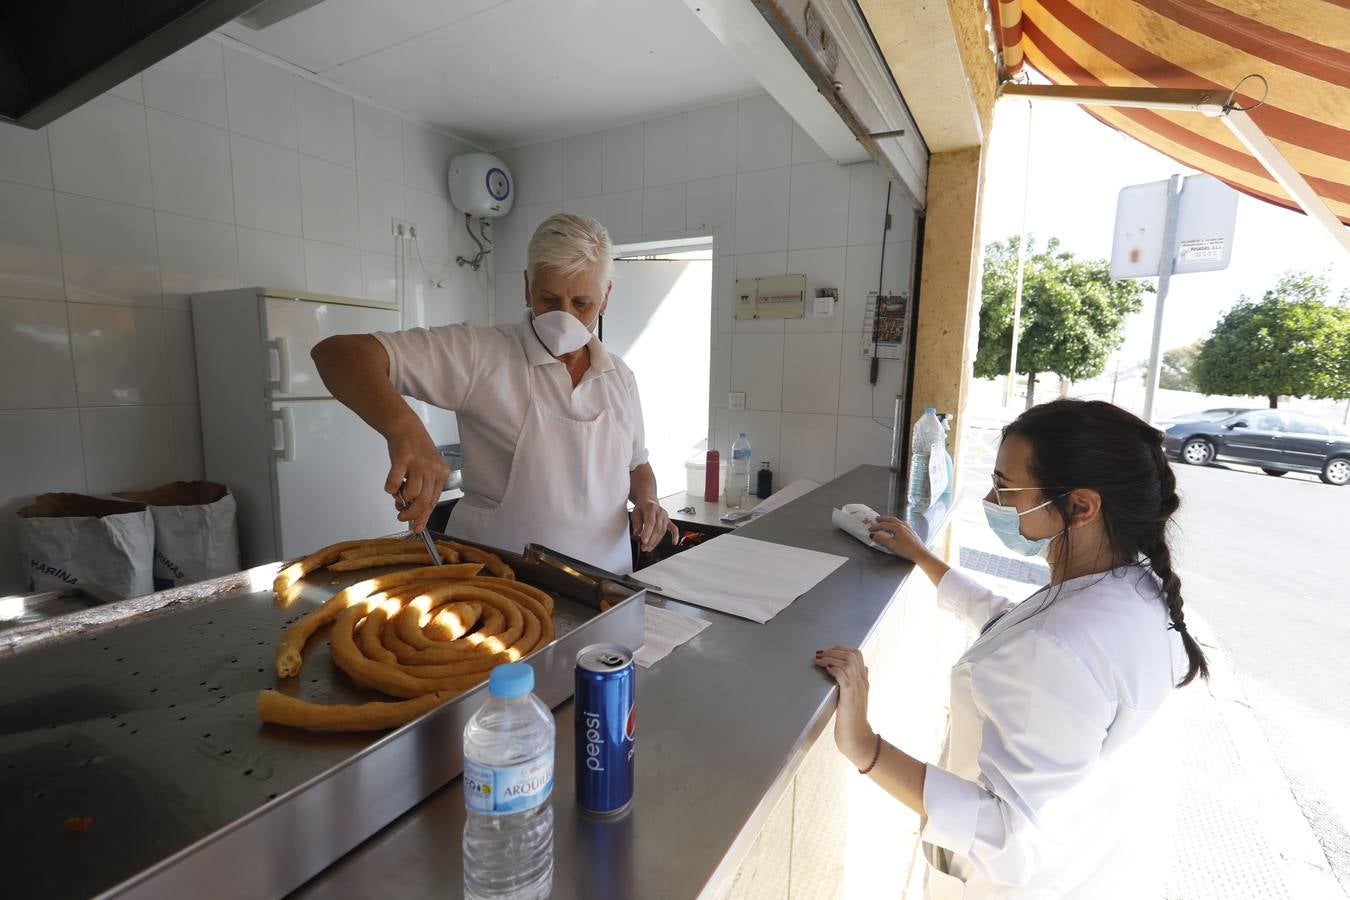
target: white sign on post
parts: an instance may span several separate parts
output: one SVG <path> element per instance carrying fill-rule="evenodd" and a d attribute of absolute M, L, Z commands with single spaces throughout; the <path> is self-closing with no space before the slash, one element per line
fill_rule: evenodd
<path fill-rule="evenodd" d="M 1230 263 L 1237 204 L 1237 192 L 1212 176 L 1201 174 L 1186 177 L 1177 198 L 1175 252 L 1175 262 L 1170 274 L 1182 274 L 1225 269 Z M 1116 279 L 1160 276 L 1163 257 L 1163 243 L 1168 201 L 1168 181 L 1124 187 L 1119 193 L 1110 269 L 1111 276 Z"/>
<path fill-rule="evenodd" d="M 1153 336 L 1143 418 L 1151 422 L 1160 369 L 1163 312 L 1171 275 L 1221 270 L 1230 263 L 1237 205 L 1237 192 L 1213 177 L 1202 174 L 1182 178 L 1176 174 L 1168 181 L 1124 187 L 1119 195 L 1109 274 L 1115 279 L 1158 277 Z"/>

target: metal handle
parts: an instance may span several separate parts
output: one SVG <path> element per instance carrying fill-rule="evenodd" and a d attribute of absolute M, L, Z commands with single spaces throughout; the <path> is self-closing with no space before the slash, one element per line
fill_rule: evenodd
<path fill-rule="evenodd" d="M 281 336 L 268 341 L 268 347 L 276 352 L 278 364 L 278 378 L 268 382 L 269 388 L 276 393 L 290 393 L 292 389 L 292 376 L 288 338 Z"/>
<path fill-rule="evenodd" d="M 433 565 L 443 565 L 444 563 L 429 531 L 425 527 L 419 534 L 422 541 L 428 552 Z M 397 498 L 402 509 L 406 510 L 413 504 L 405 498 L 401 484 L 396 492 Z M 409 523 L 410 529 L 413 523 Z"/>
<path fill-rule="evenodd" d="M 281 447 L 272 449 L 274 457 L 283 461 L 292 462 L 296 460 L 296 446 L 293 407 L 284 407 L 279 410 L 273 411 L 271 415 L 274 422 L 279 422 L 281 426 Z"/>

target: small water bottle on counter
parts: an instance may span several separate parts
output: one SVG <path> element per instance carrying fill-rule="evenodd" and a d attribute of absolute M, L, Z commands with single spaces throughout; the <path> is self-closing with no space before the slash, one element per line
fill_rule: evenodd
<path fill-rule="evenodd" d="M 933 407 L 928 407 L 914 426 L 912 433 L 911 454 L 908 483 L 908 502 L 913 512 L 922 513 L 930 507 L 934 498 L 931 491 L 930 462 L 936 445 L 938 454 L 942 452 L 943 430 Z M 945 470 L 945 458 L 941 462 Z"/>
<path fill-rule="evenodd" d="M 731 462 L 728 470 L 726 492 L 726 504 L 728 508 L 738 509 L 743 506 L 750 491 L 750 471 L 751 447 L 745 432 L 740 432 L 731 449 Z"/>
<path fill-rule="evenodd" d="M 532 900 L 549 897 L 553 873 L 553 812 L 550 800 L 554 771 L 555 725 L 551 710 L 532 694 L 535 673 L 525 663 L 506 663 L 490 670 L 488 699 L 466 725 L 464 735 L 464 793 L 467 813 L 463 838 L 464 888 L 466 900 Z"/>

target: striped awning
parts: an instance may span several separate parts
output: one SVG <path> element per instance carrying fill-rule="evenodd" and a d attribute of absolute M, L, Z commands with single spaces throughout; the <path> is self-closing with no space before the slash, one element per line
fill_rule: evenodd
<path fill-rule="evenodd" d="M 1350 0 L 996 0 L 1005 68 L 1011 77 L 1027 63 L 1056 85 L 1208 89 L 1225 95 L 1247 75 L 1259 74 L 1269 82 L 1265 103 L 1251 110 L 1250 116 L 1342 222 L 1350 224 Z M 1214 175 L 1239 190 L 1284 207 L 1299 208 L 1221 121 L 1194 112 L 1084 106 L 1091 115 L 1186 165 Z M 1259 79 L 1246 80 L 1234 101 L 1245 107 L 1257 104 L 1264 93 Z"/>

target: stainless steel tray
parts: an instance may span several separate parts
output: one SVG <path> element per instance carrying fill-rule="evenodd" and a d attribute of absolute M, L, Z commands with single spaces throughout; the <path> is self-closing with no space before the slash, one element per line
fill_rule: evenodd
<path fill-rule="evenodd" d="M 259 724 L 253 708 L 257 690 L 278 686 L 272 663 L 277 638 L 286 625 L 347 584 L 321 572 L 292 607 L 278 610 L 271 592 L 239 590 L 145 620 L 131 619 L 89 637 L 41 646 L 0 660 L 0 847 L 4 847 L 5 895 L 45 897 L 186 897 L 205 893 L 222 897 L 279 896 L 301 884 L 462 772 L 462 728 L 482 700 L 483 685 L 396 731 L 371 735 L 318 734 Z M 555 707 L 572 695 L 575 654 L 585 644 L 604 641 L 635 647 L 642 643 L 644 592 L 632 585 L 606 584 L 606 595 L 627 597 L 601 615 L 594 579 L 573 577 L 545 560 L 498 551 L 523 579 L 554 595 L 557 640 L 526 658 L 536 670 L 536 694 Z M 354 685 L 332 665 L 323 631 L 309 646 L 301 674 L 280 687 L 319 702 L 360 702 L 377 696 Z M 67 832 L 65 821 L 91 818 L 87 831 Z"/>

